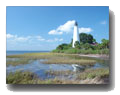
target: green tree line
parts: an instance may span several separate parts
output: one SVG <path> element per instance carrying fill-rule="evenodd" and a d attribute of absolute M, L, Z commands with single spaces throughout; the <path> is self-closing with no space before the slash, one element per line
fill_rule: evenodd
<path fill-rule="evenodd" d="M 90 54 L 109 54 L 109 40 L 105 39 L 103 39 L 102 38 L 101 43 L 97 43 L 96 40 L 97 39 L 93 39 L 95 38 L 90 34 L 82 33 L 79 34 L 80 40 L 80 44 L 77 40 L 75 43 L 75 48 L 72 48 L 72 44 L 73 40 L 70 41 L 72 42 L 68 44 L 64 43 L 58 46 L 57 47 L 56 49 L 51 52 L 66 53 L 75 53 Z"/>

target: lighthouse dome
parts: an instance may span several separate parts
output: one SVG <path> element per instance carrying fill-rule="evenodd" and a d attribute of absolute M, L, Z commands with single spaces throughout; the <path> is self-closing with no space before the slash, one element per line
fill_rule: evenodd
<path fill-rule="evenodd" d="M 75 26 L 78 26 L 78 24 L 76 20 L 75 22 Z"/>

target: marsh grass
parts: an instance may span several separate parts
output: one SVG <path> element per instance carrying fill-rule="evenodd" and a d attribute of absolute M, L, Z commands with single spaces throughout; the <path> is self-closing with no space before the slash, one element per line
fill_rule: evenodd
<path fill-rule="evenodd" d="M 60 58 L 57 58 L 59 59 L 54 59 L 45 61 L 42 63 L 51 64 L 75 64 L 86 65 L 90 65 L 91 66 L 95 64 L 96 62 L 97 61 L 91 60 L 87 60 L 81 59 L 77 60 L 79 59 L 68 59 L 62 58 L 64 59 Z"/>
<path fill-rule="evenodd" d="M 100 81 L 104 79 L 105 78 L 107 78 L 109 81 L 109 69 L 88 69 L 84 72 L 78 73 L 70 71 L 71 70 L 67 71 L 50 71 L 46 72 L 47 74 L 56 75 L 67 75 L 65 76 L 72 74 L 72 75 L 76 74 L 77 76 L 75 80 L 72 80 L 60 79 L 56 77 L 54 79 L 50 79 L 42 80 L 39 78 L 38 78 L 36 74 L 30 72 L 26 72 L 16 71 L 15 73 L 11 73 L 7 74 L 6 81 L 7 84 L 90 84 L 94 83 L 92 84 L 96 83 L 94 84 L 99 83 L 99 82 L 101 83 L 99 84 L 104 83 L 103 81 L 101 82 Z"/>
<path fill-rule="evenodd" d="M 71 54 L 57 53 L 31 53 L 27 54 L 28 53 L 21 55 L 15 55 L 7 56 L 7 58 L 25 58 L 33 60 L 36 59 L 49 59 L 43 63 L 52 64 L 73 64 L 88 65 L 92 65 L 96 63 L 96 61 L 94 60 L 88 59 L 84 59 L 75 54 Z M 16 62 L 11 63 L 13 62 L 9 62 L 6 64 L 17 64 L 18 63 L 19 65 L 19 62 L 15 63 Z M 24 65 L 24 62 L 20 62 L 23 63 Z"/>
<path fill-rule="evenodd" d="M 62 57 L 63 59 L 63 57 L 68 58 L 80 59 L 81 57 L 76 54 L 72 54 L 58 53 L 53 53 L 49 52 L 51 53 L 27 53 L 19 55 L 8 55 L 7 58 L 23 58 L 36 59 L 46 59 L 58 57 Z"/>
<path fill-rule="evenodd" d="M 32 62 L 32 60 L 26 59 L 22 59 L 18 60 L 13 60 L 15 61 L 10 60 L 6 62 L 7 67 L 9 65 L 18 66 L 16 65 L 28 64 Z"/>
<path fill-rule="evenodd" d="M 79 80 L 83 80 L 87 78 L 92 79 L 96 77 L 101 78 L 106 78 L 107 77 L 108 79 L 109 75 L 109 69 L 107 68 L 103 69 L 105 68 L 102 68 L 98 69 L 89 69 L 85 70 L 85 72 L 79 74 L 76 79 Z"/>
<path fill-rule="evenodd" d="M 33 82 L 34 84 L 33 79 L 35 79 L 35 75 L 33 73 L 27 72 L 16 71 L 15 73 L 9 73 L 6 78 L 6 83 L 9 84 L 28 84 Z"/>
<path fill-rule="evenodd" d="M 46 74 L 57 75 L 55 76 L 60 75 L 66 75 L 66 76 L 71 74 L 72 75 L 77 74 L 76 80 L 66 80 L 62 79 L 64 80 L 58 79 L 56 76 L 54 79 L 50 79 L 42 80 L 35 75 L 34 73 L 28 72 L 24 72 L 18 71 L 14 73 L 11 73 L 7 74 L 6 81 L 7 84 L 77 84 L 81 83 L 80 81 L 88 79 L 93 79 L 97 77 L 100 79 L 106 77 L 108 78 L 109 76 L 109 69 L 104 69 L 105 68 L 101 69 L 87 69 L 83 72 L 79 73 L 73 72 L 69 70 L 67 71 L 47 71 Z M 17 65 L 24 64 L 28 64 L 37 59 L 48 59 L 42 62 L 45 62 L 43 63 L 50 64 L 72 64 L 89 65 L 93 65 L 97 62 L 95 60 L 87 59 L 85 59 L 81 57 L 76 54 L 72 54 L 56 53 L 27 53 L 29 54 L 25 53 L 27 54 L 17 55 L 11 55 L 6 57 L 9 58 L 21 58 L 20 60 L 10 61 L 10 60 L 6 62 L 8 67 L 8 65 L 11 65 L 15 66 Z M 31 60 L 33 61 L 30 61 Z"/>
<path fill-rule="evenodd" d="M 27 58 L 31 59 L 29 58 L 34 59 L 34 58 L 37 59 L 42 59 L 51 57 L 55 55 L 56 54 L 46 53 L 24 53 L 26 54 L 16 55 L 8 55 L 7 58 Z"/>
<path fill-rule="evenodd" d="M 56 75 L 54 76 L 63 75 L 72 75 L 76 73 L 70 70 L 62 71 L 57 71 L 49 70 L 45 72 L 47 73 L 45 74 L 52 75 Z"/>
<path fill-rule="evenodd" d="M 64 76 L 72 75 L 76 74 L 76 80 L 83 80 L 88 79 L 92 79 L 96 77 L 100 78 L 104 78 L 107 77 L 108 79 L 109 75 L 109 69 L 107 68 L 103 69 L 105 68 L 102 68 L 98 69 L 87 69 L 83 72 L 72 72 L 71 70 L 63 71 L 54 71 L 50 70 L 46 72 L 47 74 L 52 75 L 57 75 L 55 76 L 62 75 L 66 75 Z"/>
<path fill-rule="evenodd" d="M 6 83 L 9 84 L 64 84 L 69 83 L 70 85 L 71 81 L 69 81 L 61 80 L 57 78 L 44 80 L 39 79 L 36 75 L 30 72 L 25 72 L 17 71 L 14 73 L 9 73 L 6 78 Z"/>

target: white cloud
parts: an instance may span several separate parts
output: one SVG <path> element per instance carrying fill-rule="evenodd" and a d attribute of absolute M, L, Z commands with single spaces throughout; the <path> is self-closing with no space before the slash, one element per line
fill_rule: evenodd
<path fill-rule="evenodd" d="M 53 42 L 53 40 L 49 39 L 45 41 L 49 42 Z"/>
<path fill-rule="evenodd" d="M 14 41 L 26 41 L 30 39 L 32 37 L 30 36 L 25 37 L 14 35 L 10 34 L 6 34 L 7 39 Z"/>
<path fill-rule="evenodd" d="M 7 34 L 6 35 L 6 36 L 9 40 L 9 38 L 13 38 L 14 36 L 15 35 Z"/>
<path fill-rule="evenodd" d="M 62 35 L 64 33 L 68 33 L 73 31 L 73 27 L 74 27 L 75 20 L 69 20 L 71 21 L 67 21 L 65 24 L 61 25 L 56 29 L 52 30 L 47 33 L 50 35 Z M 88 28 L 81 27 L 80 29 L 79 27 L 79 33 L 88 33 L 94 30 L 92 30 L 92 29 L 88 27 Z"/>
<path fill-rule="evenodd" d="M 76 20 L 71 20 L 73 21 L 67 21 L 64 25 L 60 25 L 57 29 L 57 31 L 70 32 L 72 29 L 74 25 L 75 21 Z"/>
<path fill-rule="evenodd" d="M 103 22 L 99 23 L 105 25 L 106 23 L 106 21 L 101 21 Z"/>
<path fill-rule="evenodd" d="M 46 40 L 40 36 L 36 36 L 37 40 L 42 41 Z"/>
<path fill-rule="evenodd" d="M 28 38 L 22 37 L 16 37 L 15 40 L 18 41 L 24 41 L 28 40 Z"/>
<path fill-rule="evenodd" d="M 64 33 L 68 33 L 72 31 L 75 21 L 76 20 L 70 20 L 72 21 L 67 21 L 65 24 L 61 25 L 56 29 L 49 31 L 48 34 L 53 35 L 60 35 Z"/>
<path fill-rule="evenodd" d="M 52 42 L 63 41 L 63 39 L 62 38 L 58 39 L 59 38 L 50 39 L 46 39 L 40 36 L 25 36 L 27 37 L 20 36 L 9 34 L 5 35 L 7 36 L 7 41 L 16 42 L 20 42 L 33 41 L 34 42 L 35 41 L 39 41 Z"/>
<path fill-rule="evenodd" d="M 63 39 L 61 37 L 60 39 L 56 38 L 55 37 L 54 41 L 63 41 Z"/>
<path fill-rule="evenodd" d="M 59 32 L 55 30 L 51 30 L 48 34 L 53 35 L 59 35 L 63 34 L 63 32 Z"/>
<path fill-rule="evenodd" d="M 58 39 L 59 38 L 55 38 L 53 39 L 48 39 L 47 42 L 52 42 L 63 41 L 63 39 L 62 38 Z"/>
<path fill-rule="evenodd" d="M 59 41 L 63 41 L 62 37 L 60 40 L 59 38 Z"/>
<path fill-rule="evenodd" d="M 90 28 L 86 28 L 83 27 L 79 28 L 79 33 L 88 33 L 92 31 L 94 31 Z"/>

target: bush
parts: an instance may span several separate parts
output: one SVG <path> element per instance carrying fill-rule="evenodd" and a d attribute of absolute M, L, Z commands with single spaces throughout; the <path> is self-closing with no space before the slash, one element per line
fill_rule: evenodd
<path fill-rule="evenodd" d="M 52 51 L 52 52 L 57 53 L 61 53 L 74 54 L 109 54 L 109 49 L 95 50 L 91 49 L 91 48 L 86 50 L 84 49 L 78 49 L 74 48 L 70 48 L 66 50 L 57 50 L 57 49 Z"/>
<path fill-rule="evenodd" d="M 87 38 L 86 40 L 85 38 L 87 35 L 85 34 L 80 34 L 83 35 L 81 38 L 82 40 L 80 43 L 77 41 L 75 43 L 75 48 L 72 48 L 72 42 L 69 44 L 65 44 L 65 43 L 60 45 L 54 50 L 51 52 L 60 53 L 64 53 L 77 54 L 75 53 L 80 54 L 109 54 L 109 40 L 103 39 L 102 38 L 102 43 L 99 43 L 99 45 L 91 35 L 89 35 L 88 34 L 89 38 L 88 36 L 89 40 Z M 82 37 L 84 38 L 84 39 L 82 39 Z M 91 39 L 91 42 L 89 41 Z M 92 43 L 93 40 L 94 43 Z"/>
<path fill-rule="evenodd" d="M 80 45 L 79 41 L 76 41 L 74 45 L 75 45 L 75 48 L 80 49 Z"/>
<path fill-rule="evenodd" d="M 51 51 L 54 53 L 60 53 L 60 50 L 56 49 Z"/>
<path fill-rule="evenodd" d="M 71 48 L 69 49 L 64 51 L 64 53 L 74 54 L 77 53 L 77 49 L 73 48 Z"/>
<path fill-rule="evenodd" d="M 100 53 L 103 54 L 109 54 L 109 49 L 102 49 Z"/>

